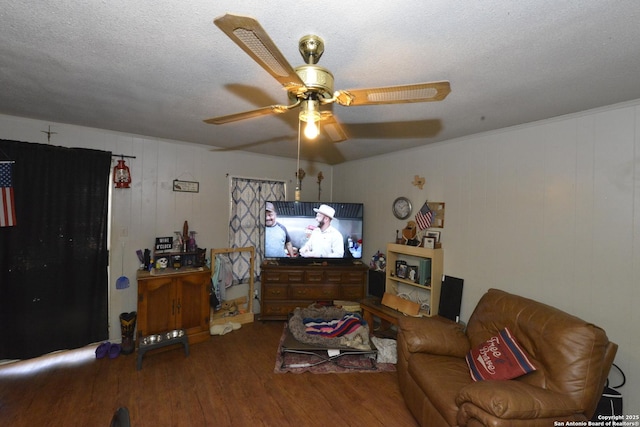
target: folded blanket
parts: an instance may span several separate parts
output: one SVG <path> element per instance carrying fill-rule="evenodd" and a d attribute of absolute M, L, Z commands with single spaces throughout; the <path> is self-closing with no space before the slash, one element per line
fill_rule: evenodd
<path fill-rule="evenodd" d="M 305 333 L 332 338 L 338 337 L 355 332 L 359 328 L 363 326 L 363 320 L 359 314 L 349 313 L 340 318 L 327 321 L 322 319 L 306 318 L 302 320 L 306 327 Z"/>
<path fill-rule="evenodd" d="M 296 308 L 289 320 L 289 330 L 298 341 L 309 344 L 321 345 L 327 348 L 336 348 L 345 347 L 370 350 L 371 346 L 369 338 L 369 328 L 366 322 L 356 313 L 348 313 L 344 309 L 332 306 L 326 307 L 319 307 L 313 305 L 307 308 Z M 309 325 L 303 323 L 305 319 L 310 321 Z M 311 328 L 312 333 L 307 332 L 307 327 Z"/>

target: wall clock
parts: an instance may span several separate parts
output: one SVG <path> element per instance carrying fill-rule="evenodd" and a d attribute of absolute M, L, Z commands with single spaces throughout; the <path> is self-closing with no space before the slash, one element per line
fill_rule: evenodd
<path fill-rule="evenodd" d="M 404 197 L 399 197 L 394 200 L 392 207 L 392 210 L 395 217 L 402 220 L 407 219 L 410 215 L 412 211 L 412 206 L 411 202 L 408 198 Z"/>

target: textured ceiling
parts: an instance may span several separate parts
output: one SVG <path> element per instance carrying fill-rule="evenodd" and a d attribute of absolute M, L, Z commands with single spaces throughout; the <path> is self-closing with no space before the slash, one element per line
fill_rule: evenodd
<path fill-rule="evenodd" d="M 350 139 L 336 145 L 324 139 L 302 143 L 301 157 L 334 164 L 476 133 L 640 98 L 640 2 L 633 0 L 607 2 L 600 0 L 553 1 L 549 0 L 417 1 L 328 1 L 320 2 L 280 1 L 224 1 L 108 0 L 85 2 L 74 0 L 41 1 L 5 0 L 0 11 L 0 113 L 204 144 L 223 150 L 240 150 L 297 158 L 297 114 L 261 117 L 223 125 L 207 125 L 201 120 L 275 104 L 287 104 L 286 91 L 212 23 L 214 18 L 229 13 L 255 17 L 294 67 L 303 63 L 298 51 L 299 37 L 315 33 L 325 40 L 325 52 L 319 63 L 334 73 L 336 90 L 446 80 L 451 82 L 452 93 L 442 102 L 351 107 L 332 106 Z M 57 142 L 64 146 L 64 135 L 57 135 Z"/>

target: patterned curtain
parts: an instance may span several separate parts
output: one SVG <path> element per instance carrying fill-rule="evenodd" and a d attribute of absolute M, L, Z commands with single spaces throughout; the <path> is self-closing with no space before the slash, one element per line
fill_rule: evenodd
<path fill-rule="evenodd" d="M 264 256 L 263 242 L 265 230 L 265 213 L 264 208 L 266 200 L 275 201 L 285 201 L 285 183 L 281 181 L 273 181 L 233 177 L 231 184 L 231 217 L 229 227 L 229 241 L 232 248 L 248 247 L 255 246 L 255 266 L 259 266 Z M 240 283 L 249 280 L 250 257 L 248 253 L 230 253 L 231 262 L 233 267 L 234 279 Z"/>

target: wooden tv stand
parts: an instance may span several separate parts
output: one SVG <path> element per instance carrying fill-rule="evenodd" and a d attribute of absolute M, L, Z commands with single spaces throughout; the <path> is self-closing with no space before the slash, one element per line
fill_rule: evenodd
<path fill-rule="evenodd" d="M 302 265 L 280 264 L 275 262 L 265 261 L 261 267 L 261 320 L 286 320 L 289 314 L 297 307 L 305 308 L 317 301 L 331 301 L 336 300 L 359 301 L 365 297 L 368 278 L 368 266 L 361 262 L 356 261 L 348 264 L 312 264 Z"/>

